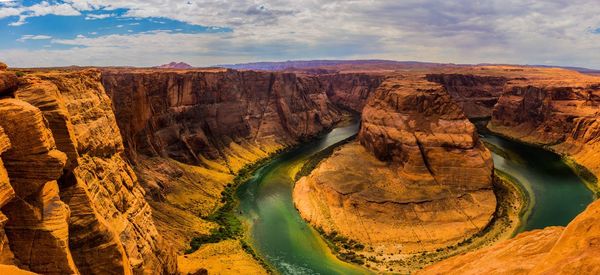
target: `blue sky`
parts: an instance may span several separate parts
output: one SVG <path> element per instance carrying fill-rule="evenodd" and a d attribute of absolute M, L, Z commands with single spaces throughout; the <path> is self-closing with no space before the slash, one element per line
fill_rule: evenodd
<path fill-rule="evenodd" d="M 230 63 L 300 59 L 355 59 L 372 58 L 463 63 L 499 63 L 565 65 L 600 68 L 600 4 L 595 0 L 475 0 L 471 1 L 451 0 L 363 0 L 298 0 L 294 1 L 274 0 L 183 0 L 96 0 L 28 1 L 0 0 L 0 60 L 12 66 L 122 65 L 149 66 L 175 61 L 184 61 L 196 66 Z"/>

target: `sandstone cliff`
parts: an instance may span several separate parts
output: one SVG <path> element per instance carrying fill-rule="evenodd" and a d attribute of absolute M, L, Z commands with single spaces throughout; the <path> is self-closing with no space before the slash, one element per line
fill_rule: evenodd
<path fill-rule="evenodd" d="M 475 128 L 442 87 L 424 79 L 424 75 L 401 75 L 388 78 L 371 97 L 363 111 L 362 125 L 357 142 L 345 145 L 317 167 L 310 175 L 299 180 L 294 189 L 294 201 L 302 216 L 312 224 L 322 228 L 326 233 L 335 232 L 364 244 L 374 254 L 385 255 L 386 261 L 399 259 L 400 255 L 434 250 L 458 243 L 483 229 L 489 222 L 495 210 L 496 201 L 492 188 L 491 178 L 493 165 L 490 153 L 479 140 Z"/>
<path fill-rule="evenodd" d="M 370 96 L 372 95 L 385 79 L 386 75 L 381 73 L 337 73 L 335 74 L 329 74 L 319 75 L 319 79 L 327 89 L 327 95 L 331 101 L 339 105 L 356 112 L 361 112 Z"/>
<path fill-rule="evenodd" d="M 340 112 L 332 106 L 321 83 L 314 77 L 298 77 L 294 74 L 227 70 L 223 71 L 200 71 L 168 72 L 142 71 L 138 72 L 108 71 L 103 73 L 103 83 L 113 100 L 117 118 L 124 137 L 126 146 L 134 159 L 136 154 L 171 158 L 184 163 L 207 167 L 206 160 L 215 161 L 225 166 L 234 173 L 247 163 L 254 161 L 263 155 L 296 143 L 301 139 L 310 137 L 332 126 L 340 117 Z"/>
<path fill-rule="evenodd" d="M 493 109 L 499 98 L 504 90 L 504 88 L 508 81 L 508 78 L 500 76 L 489 76 L 475 75 L 467 73 L 450 73 L 446 74 L 428 74 L 427 79 L 433 82 L 440 83 L 469 118 L 479 118 L 490 117 Z"/>
<path fill-rule="evenodd" d="M 0 134 L 1 158 L 8 173 L 8 180 L 15 196 L 1 208 L 7 219 L 5 244 L 0 257 L 3 261 L 35 272 L 47 274 L 166 273 L 175 273 L 175 257 L 164 244 L 153 222 L 150 208 L 144 199 L 144 193 L 132 169 L 122 156 L 123 145 L 109 99 L 102 88 L 99 71 L 90 70 L 70 73 L 58 72 L 32 73 L 20 79 L 18 87 L 0 99 L 0 125 L 6 135 Z M 3 198 L 11 198 L 10 191 L 5 184 L 2 190 Z M 0 183 L 5 183 L 5 178 L 0 168 Z M 10 141 L 10 149 L 5 146 Z"/>
<path fill-rule="evenodd" d="M 493 110 L 492 120 L 487 126 L 493 131 L 520 141 L 544 147 L 567 157 L 583 176 L 597 189 L 596 177 L 600 171 L 600 159 L 598 155 L 598 126 L 600 78 L 560 69 L 535 69 L 499 68 L 502 72 L 495 68 L 492 73 L 511 78 Z M 550 227 L 540 230 L 522 233 L 513 239 L 505 241 L 484 249 L 448 259 L 425 269 L 420 273 L 427 274 L 445 274 L 449 272 L 457 272 L 463 274 L 593 274 L 598 273 L 598 253 L 595 244 L 600 235 L 597 227 L 600 207 L 597 200 L 565 227 Z M 588 170 L 581 169 L 580 165 Z"/>
<path fill-rule="evenodd" d="M 112 99 L 115 112 L 128 154 L 149 195 L 159 228 L 180 252 L 184 250 L 192 237 L 207 234 L 215 225 L 200 218 L 209 215 L 222 204 L 221 195 L 226 185 L 232 181 L 236 173 L 245 166 L 287 147 L 309 138 L 331 127 L 341 119 L 342 112 L 327 98 L 327 86 L 315 76 L 299 76 L 289 73 L 278 73 L 224 70 L 209 70 L 170 71 L 166 70 L 107 70 L 103 72 L 102 81 Z"/>
<path fill-rule="evenodd" d="M 596 175 L 600 174 L 600 159 L 597 153 L 600 149 L 600 127 L 598 120 L 600 113 L 600 78 L 581 74 L 570 71 L 555 69 L 546 69 L 542 75 L 523 73 L 528 78 L 520 81 L 512 81 L 500 98 L 493 112 L 492 119 L 488 127 L 493 131 L 521 141 L 545 147 L 562 155 L 567 156 Z M 595 182 L 593 175 L 586 174 L 593 177 L 589 181 Z"/>

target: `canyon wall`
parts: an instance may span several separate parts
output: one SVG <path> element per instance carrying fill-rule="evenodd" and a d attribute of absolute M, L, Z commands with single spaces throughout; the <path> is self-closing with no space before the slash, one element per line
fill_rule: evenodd
<path fill-rule="evenodd" d="M 316 77 L 282 73 L 223 70 L 211 70 L 172 71 L 158 70 L 108 70 L 103 72 L 103 83 L 112 99 L 115 112 L 128 154 L 134 163 L 137 172 L 150 196 L 157 224 L 177 249 L 184 250 L 192 237 L 206 234 L 216 225 L 204 219 L 222 205 L 221 194 L 240 169 L 271 154 L 310 138 L 330 128 L 343 117 L 342 111 L 333 105 L 326 93 L 328 86 Z"/>
<path fill-rule="evenodd" d="M 571 158 L 597 175 L 600 168 L 597 115 L 600 86 L 598 78 L 558 69 L 529 69 L 497 67 L 481 67 L 413 73 L 343 73 L 318 75 L 224 70 L 220 69 L 176 71 L 168 70 L 112 69 L 59 72 L 28 71 L 19 77 L 0 62 L 0 272 L 35 272 L 47 274 L 81 273 L 86 274 L 166 274 L 176 272 L 175 254 L 183 252 L 192 237 L 209 234 L 217 225 L 207 219 L 223 202 L 221 198 L 227 184 L 247 165 L 327 130 L 344 116 L 339 106 L 364 113 L 359 139 L 343 146 L 294 187 L 294 201 L 303 217 L 327 232 L 336 232 L 366 245 L 368 252 L 384 261 L 396 261 L 400 254 L 434 250 L 461 242 L 487 226 L 497 205 L 491 186 L 492 163 L 490 153 L 483 147 L 469 118 L 492 117 L 489 129 L 510 137 L 546 147 Z M 568 226 L 527 233 L 491 248 L 444 261 L 428 270 L 433 273 L 445 270 L 536 271 L 594 272 L 597 207 L 596 202 Z M 215 243 L 183 260 L 192 273 L 203 267 L 224 265 L 218 251 L 228 251 L 232 259 L 243 259 L 241 265 L 261 269 L 242 249 L 238 242 L 230 241 L 225 248 Z M 514 257 L 531 257 L 531 264 L 518 264 Z M 536 243 L 530 254 L 520 254 L 531 243 Z M 569 259 L 564 267 L 559 267 L 561 259 Z M 198 265 L 195 259 L 202 259 L 207 265 Z"/>
<path fill-rule="evenodd" d="M 371 96 L 386 78 L 386 74 L 374 73 L 337 73 L 335 74 L 328 74 L 318 75 L 319 79 L 326 88 L 327 95 L 331 101 L 339 105 L 356 112 L 361 112 L 370 96 Z"/>
<path fill-rule="evenodd" d="M 171 158 L 184 163 L 207 167 L 206 161 L 216 161 L 225 166 L 232 172 L 236 172 L 245 164 L 257 160 L 256 151 L 271 152 L 294 144 L 302 139 L 309 138 L 330 127 L 340 119 L 341 112 L 330 103 L 321 84 L 315 77 L 298 77 L 294 74 L 257 72 L 249 71 L 218 70 L 212 71 L 163 72 L 159 71 L 107 71 L 103 73 L 103 82 L 113 101 L 117 118 L 132 159 L 138 154 Z"/>
<path fill-rule="evenodd" d="M 488 127 L 493 131 L 521 141 L 545 147 L 562 155 L 567 156 L 596 175 L 600 174 L 600 158 L 597 153 L 600 149 L 600 126 L 599 122 L 600 110 L 600 78 L 564 71 L 559 78 L 551 79 L 536 79 L 512 83 L 499 100 L 493 112 L 492 119 Z M 592 176 L 589 180 L 595 183 L 596 178 L 587 172 L 587 176 Z"/>
<path fill-rule="evenodd" d="M 31 73 L 18 79 L 18 87 L 7 90 L 2 86 L 0 104 L 0 144 L 3 152 L 0 156 L 7 172 L 0 168 L 0 182 L 2 186 L 2 208 L 5 234 L 0 258 L 3 264 L 15 265 L 42 274 L 107 274 L 173 273 L 177 270 L 174 255 L 163 241 L 154 224 L 150 207 L 144 199 L 144 193 L 132 168 L 125 159 L 123 153 L 124 149 L 110 101 L 101 85 L 99 71 L 88 70 L 69 73 L 63 72 Z"/>
<path fill-rule="evenodd" d="M 371 97 L 363 111 L 362 125 L 357 141 L 343 146 L 322 162 L 310 175 L 299 180 L 294 189 L 294 202 L 303 217 L 313 225 L 321 228 L 327 233 L 335 232 L 365 245 L 369 250 L 363 252 L 386 261 L 402 259 L 399 255 L 431 251 L 461 242 L 484 228 L 491 219 L 496 207 L 496 200 L 492 187 L 492 161 L 490 153 L 479 140 L 475 128 L 468 120 L 460 108 L 440 85 L 425 80 L 423 75 L 401 75 L 387 79 Z"/>
<path fill-rule="evenodd" d="M 597 177 L 600 171 L 598 118 L 599 112 L 600 78 L 560 69 L 509 69 L 510 73 L 502 72 L 496 74 L 511 78 L 494 108 L 488 128 L 495 132 L 522 142 L 544 147 L 566 157 L 584 179 L 589 182 L 591 187 L 597 189 Z M 424 269 L 420 274 L 445 274 L 449 272 L 469 274 L 598 274 L 598 251 L 596 242 L 600 235 L 597 221 L 600 216 L 600 202 L 596 201 L 589 205 L 586 210 L 579 215 L 565 227 L 553 227 L 522 233 L 513 239 L 504 241 L 487 248 L 450 258 Z"/>
<path fill-rule="evenodd" d="M 504 88 L 509 79 L 501 76 L 489 76 L 475 75 L 467 73 L 447 73 L 445 74 L 428 74 L 426 77 L 427 80 L 441 84 L 453 99 L 463 110 L 466 115 L 470 118 L 482 118 L 491 117 L 493 109 L 504 90 Z"/>

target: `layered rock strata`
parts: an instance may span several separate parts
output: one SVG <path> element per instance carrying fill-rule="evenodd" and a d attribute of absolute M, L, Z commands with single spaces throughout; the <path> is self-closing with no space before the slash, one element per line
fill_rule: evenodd
<path fill-rule="evenodd" d="M 319 79 L 327 89 L 327 95 L 331 101 L 339 105 L 356 112 L 361 112 L 370 96 L 372 95 L 385 79 L 386 75 L 379 73 L 337 73 L 335 74 L 331 74 L 319 75 Z"/>
<path fill-rule="evenodd" d="M 388 255 L 413 253 L 433 250 L 458 243 L 483 229 L 491 219 L 496 205 L 491 179 L 493 165 L 490 152 L 480 142 L 474 126 L 467 120 L 459 105 L 455 104 L 443 88 L 418 76 L 389 77 L 377 90 L 364 109 L 358 141 L 344 146 L 323 162 L 308 176 L 298 181 L 294 189 L 294 201 L 302 216 L 312 224 L 323 229 L 327 233 L 335 232 L 361 243 L 378 254 Z"/>
<path fill-rule="evenodd" d="M 103 83 L 112 100 L 125 145 L 148 192 L 157 222 L 168 239 L 173 240 L 176 248 L 182 251 L 192 237 L 207 233 L 216 225 L 199 218 L 208 216 L 222 204 L 221 193 L 237 172 L 245 166 L 287 147 L 314 136 L 331 127 L 342 118 L 342 112 L 328 99 L 327 90 L 331 87 L 317 76 L 299 76 L 289 73 L 278 73 L 224 70 L 201 70 L 179 71 L 149 70 L 108 70 L 103 72 Z"/>
<path fill-rule="evenodd" d="M 20 267 L 43 274 L 87 274 L 174 273 L 176 269 L 174 255 L 165 245 L 154 224 L 149 206 L 144 199 L 144 193 L 133 170 L 123 157 L 123 145 L 110 102 L 100 82 L 100 72 L 92 70 L 70 73 L 33 73 L 19 79 L 19 88 L 0 101 L 0 125 L 6 135 L 0 134 L 0 147 L 6 148 L 7 139 L 11 147 L 1 155 L 14 196 L 1 210 L 7 216 L 5 245 L 0 258 Z M 0 182 L 5 182 L 0 169 Z M 2 193 L 11 195 L 5 187 Z"/>
<path fill-rule="evenodd" d="M 118 121 L 132 158 L 139 154 L 169 158 L 185 163 L 207 167 L 207 161 L 215 161 L 226 166 L 231 172 L 235 172 L 248 163 L 276 150 L 296 143 L 303 138 L 309 138 L 330 127 L 340 119 L 340 113 L 328 99 L 323 86 L 316 77 L 299 77 L 294 74 L 228 70 L 171 72 L 144 70 L 137 72 L 109 71 L 103 72 L 103 82 L 113 101 Z"/>
<path fill-rule="evenodd" d="M 600 159 L 597 153 L 600 149 L 600 124 L 598 123 L 600 114 L 600 78 L 562 70 L 550 71 L 545 76 L 511 83 L 499 100 L 493 112 L 492 119 L 488 127 L 493 131 L 521 141 L 545 147 L 562 155 L 567 156 L 596 175 L 600 174 Z M 552 73 L 561 75 L 552 77 Z"/>
<path fill-rule="evenodd" d="M 493 131 L 523 142 L 545 147 L 574 161 L 575 166 L 582 166 L 588 171 L 583 171 L 578 167 L 580 174 L 590 181 L 593 187 L 597 188 L 597 177 L 600 171 L 600 159 L 598 155 L 598 102 L 600 90 L 600 78 L 560 69 L 512 69 L 512 73 L 521 75 L 509 82 L 493 111 L 492 120 L 487 126 Z M 596 243 L 600 235 L 597 219 L 600 215 L 600 202 L 596 201 L 592 204 L 565 227 L 551 227 L 521 234 L 514 238 L 481 250 L 450 258 L 425 269 L 422 274 L 445 274 L 450 271 L 465 274 L 598 274 L 598 251 Z"/>
<path fill-rule="evenodd" d="M 429 74 L 426 76 L 427 80 L 441 84 L 454 100 L 463 110 L 466 115 L 470 118 L 486 118 L 491 117 L 493 109 L 504 90 L 509 79 L 501 76 L 495 76 L 475 75 L 466 73 L 462 74 L 456 73 L 450 73 L 446 74 Z"/>

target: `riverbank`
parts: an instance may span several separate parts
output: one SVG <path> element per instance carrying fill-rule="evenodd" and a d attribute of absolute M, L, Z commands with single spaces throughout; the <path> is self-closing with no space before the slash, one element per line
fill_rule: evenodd
<path fill-rule="evenodd" d="M 542 149 L 560 156 L 563 162 L 585 183 L 585 186 L 593 192 L 595 197 L 596 198 L 600 197 L 600 185 L 598 179 L 598 175 L 594 174 L 591 170 L 584 166 L 580 164 L 567 154 L 557 151 L 553 146 L 555 145 L 548 145 L 540 143 L 532 142 L 513 137 L 502 132 L 489 127 L 489 120 L 481 120 L 486 122 L 483 125 L 483 130 L 508 140 L 529 146 Z M 479 130 L 479 125 L 476 124 Z"/>
<path fill-rule="evenodd" d="M 488 246 L 498 241 L 508 239 L 514 235 L 520 225 L 521 217 L 531 205 L 529 197 L 517 180 L 499 171 L 495 171 L 493 187 L 497 202 L 495 211 L 489 222 L 475 235 L 468 236 L 460 242 L 450 246 L 432 251 L 419 251 L 415 253 L 402 253 L 402 249 L 387 253 L 375 249 L 368 244 L 353 240 L 352 236 L 342 235 L 335 231 L 331 232 L 316 227 L 317 230 L 326 241 L 330 248 L 339 259 L 350 263 L 361 264 L 370 269 L 377 272 L 397 272 L 404 273 L 411 272 L 451 256 Z M 295 176 L 297 179 L 307 174 L 324 159 L 326 159 L 337 149 L 333 146 L 320 154 L 314 155 L 300 170 L 305 174 Z M 336 147 L 348 142 L 339 142 Z"/>
<path fill-rule="evenodd" d="M 237 209 L 240 204 L 236 194 L 239 187 L 251 181 L 257 172 L 278 157 L 314 141 L 336 128 L 346 125 L 356 118 L 353 113 L 346 113 L 338 123 L 315 136 L 301 140 L 295 145 L 282 148 L 271 153 L 267 156 L 252 163 L 247 164 L 237 172 L 234 179 L 226 185 L 220 196 L 221 206 L 203 218 L 217 225 L 208 234 L 195 237 L 190 241 L 190 248 L 185 251 L 181 261 L 187 266 L 195 267 L 195 264 L 189 264 L 191 259 L 202 259 L 207 266 L 218 266 L 222 261 L 216 251 L 227 253 L 222 257 L 241 260 L 252 259 L 255 263 L 242 262 L 241 265 L 246 267 L 245 272 L 260 274 L 275 273 L 273 267 L 264 259 L 257 252 L 252 246 L 249 234 L 251 225 L 238 217 Z M 260 268 L 252 270 L 251 266 Z"/>
<path fill-rule="evenodd" d="M 308 161 L 315 155 L 339 142 L 351 137 L 357 133 L 359 123 L 355 120 L 351 120 L 347 126 L 340 125 L 329 133 L 309 143 L 303 145 L 287 153 L 282 154 L 256 172 L 251 180 L 239 188 L 237 193 L 240 200 L 239 211 L 241 219 L 249 225 L 249 242 L 255 249 L 262 256 L 280 272 L 285 274 L 292 273 L 312 274 L 316 273 L 325 274 L 364 274 L 370 271 L 357 265 L 352 265 L 339 260 L 332 252 L 322 237 L 301 218 L 292 201 L 291 190 L 294 184 L 294 177 Z"/>
<path fill-rule="evenodd" d="M 495 169 L 494 186 L 497 202 L 497 207 L 494 215 L 486 227 L 476 234 L 464 239 L 459 243 L 432 251 L 423 251 L 418 253 L 406 254 L 401 253 L 386 255 L 373 251 L 359 243 L 345 237 L 334 234 L 327 234 L 321 230 L 317 230 L 328 243 L 341 260 L 360 264 L 364 260 L 364 266 L 376 272 L 411 273 L 422 268 L 450 257 L 492 245 L 500 241 L 508 239 L 514 236 L 521 225 L 521 217 L 530 206 L 530 200 L 522 186 L 512 178 L 501 171 Z"/>

